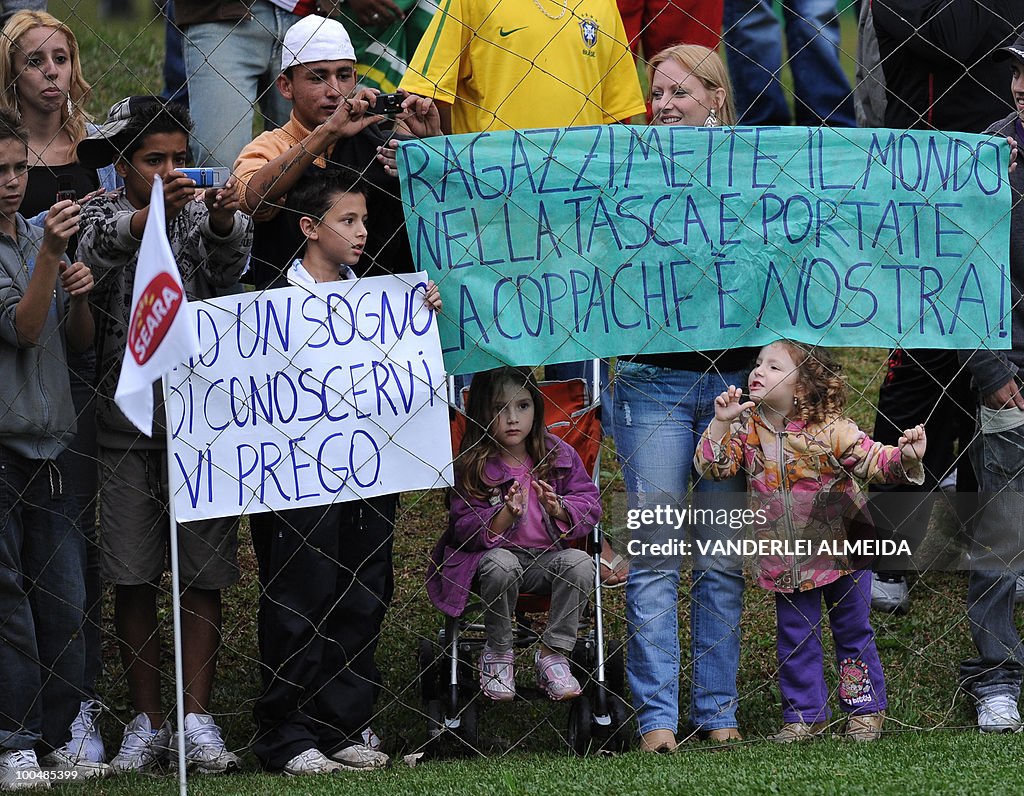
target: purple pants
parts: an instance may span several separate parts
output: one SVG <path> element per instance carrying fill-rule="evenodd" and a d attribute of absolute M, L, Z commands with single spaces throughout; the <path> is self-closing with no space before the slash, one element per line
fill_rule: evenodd
<path fill-rule="evenodd" d="M 779 665 L 779 684 L 782 696 L 784 721 L 812 723 L 827 720 L 830 716 L 821 642 L 822 597 L 825 602 L 835 646 L 839 675 L 838 695 L 843 711 L 854 714 L 869 714 L 884 710 L 887 705 L 885 682 L 869 619 L 871 591 L 871 573 L 867 570 L 859 570 L 822 587 L 795 593 L 776 593 L 777 631 L 777 650 Z"/>

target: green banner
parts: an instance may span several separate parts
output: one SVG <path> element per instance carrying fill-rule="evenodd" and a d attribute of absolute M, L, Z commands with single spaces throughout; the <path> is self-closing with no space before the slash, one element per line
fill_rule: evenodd
<path fill-rule="evenodd" d="M 1008 146 L 1003 139 L 958 133 L 858 129 L 633 127 L 611 126 L 485 133 L 402 142 L 398 162 L 409 237 L 416 264 L 439 284 L 445 304 L 439 326 L 446 365 L 450 373 L 473 372 L 505 363 L 531 365 L 640 353 L 719 349 L 764 344 L 782 336 L 825 345 L 929 348 L 1010 347 Z"/>

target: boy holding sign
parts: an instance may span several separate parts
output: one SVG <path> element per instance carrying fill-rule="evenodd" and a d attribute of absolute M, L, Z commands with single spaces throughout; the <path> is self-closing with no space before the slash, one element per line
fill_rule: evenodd
<path fill-rule="evenodd" d="M 79 254 L 95 270 L 97 283 L 92 299 L 98 327 L 97 342 L 98 381 L 96 411 L 100 467 L 100 538 L 103 576 L 116 585 L 115 622 L 135 715 L 125 730 L 121 750 L 111 763 L 116 771 L 146 770 L 165 757 L 172 733 L 162 708 L 157 596 L 169 544 L 166 433 L 159 385 L 154 385 L 155 435 L 144 438 L 113 402 L 125 350 L 135 273 L 154 179 L 163 179 L 168 239 L 189 300 L 208 298 L 237 281 L 250 251 L 252 221 L 239 211 L 234 178 L 197 196 L 195 182 L 180 172 L 187 159 L 191 121 L 184 107 L 147 96 L 125 98 L 111 108 L 106 123 L 79 144 L 77 152 L 82 165 L 100 167 L 113 162 L 126 187 L 89 202 L 84 209 Z M 240 759 L 226 749 L 218 727 L 207 712 L 220 638 L 221 590 L 237 581 L 237 518 L 179 524 L 184 655 L 186 756 L 189 766 L 208 773 L 237 769 Z"/>
<path fill-rule="evenodd" d="M 387 496 L 253 515 L 250 526 L 260 574 L 259 631 L 264 690 L 254 708 L 257 730 L 252 750 L 267 769 L 297 775 L 383 767 L 389 761 L 369 725 L 382 678 L 373 660 L 381 625 L 393 591 L 392 544 L 397 495 Z M 365 189 L 345 171 L 319 171 L 307 177 L 293 189 L 288 200 L 306 243 L 303 257 L 296 259 L 274 286 L 310 286 L 317 283 L 356 279 L 353 269 L 363 253 L 368 233 Z M 427 284 L 426 304 L 436 312 L 442 307 L 438 288 L 431 282 Z"/>

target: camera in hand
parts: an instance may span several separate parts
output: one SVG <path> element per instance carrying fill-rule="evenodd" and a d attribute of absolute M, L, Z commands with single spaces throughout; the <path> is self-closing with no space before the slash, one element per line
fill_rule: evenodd
<path fill-rule="evenodd" d="M 176 170 L 193 180 L 198 188 L 222 187 L 228 179 L 228 169 L 219 167 L 205 167 L 203 168 L 183 168 Z"/>
<path fill-rule="evenodd" d="M 374 106 L 371 110 L 373 114 L 393 116 L 397 114 L 401 111 L 401 106 L 404 96 L 399 93 L 393 93 L 389 94 L 381 94 L 377 96 Z"/>
<path fill-rule="evenodd" d="M 76 201 L 78 197 L 74 179 L 71 175 L 59 175 L 57 179 L 56 202 L 67 200 Z"/>

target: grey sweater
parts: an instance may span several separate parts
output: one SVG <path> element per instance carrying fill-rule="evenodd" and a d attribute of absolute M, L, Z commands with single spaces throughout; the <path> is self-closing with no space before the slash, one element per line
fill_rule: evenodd
<path fill-rule="evenodd" d="M 78 257 L 92 269 L 96 284 L 91 296 L 97 330 L 97 383 L 96 414 L 98 443 L 105 447 L 120 449 L 135 447 L 162 449 L 166 447 L 163 407 L 158 383 L 155 387 L 153 438 L 145 438 L 123 415 L 114 400 L 127 338 L 135 273 L 141 241 L 131 236 L 130 222 L 135 210 L 122 191 L 91 200 L 83 207 Z M 190 202 L 168 225 L 167 235 L 188 300 L 206 299 L 215 296 L 215 289 L 229 287 L 237 282 L 247 260 L 252 242 L 252 220 L 241 212 L 236 212 L 232 231 L 225 237 L 219 236 L 210 229 L 208 209 L 202 202 Z"/>
<path fill-rule="evenodd" d="M 975 387 L 982 396 L 990 395 L 1015 377 L 1019 369 L 1024 366 L 1024 274 L 1024 164 L 1018 163 L 1017 167 L 1009 176 L 1011 190 L 1009 266 L 1010 270 L 1009 308 L 1011 324 L 1011 349 L 1003 351 L 980 349 L 976 351 L 960 351 L 960 360 L 970 369 Z M 1015 137 L 1015 122 L 1018 117 L 1015 113 L 991 126 L 986 132 L 1003 137 Z"/>
<path fill-rule="evenodd" d="M 0 233 L 0 377 L 0 444 L 29 459 L 53 459 L 67 447 L 76 430 L 67 361 L 64 325 L 67 315 L 67 298 L 58 279 L 55 286 L 55 307 L 49 311 L 38 345 L 21 340 L 16 327 L 16 308 L 28 288 L 29 276 L 42 240 L 43 230 L 28 225 L 19 213 L 16 217 L 17 240 Z"/>

